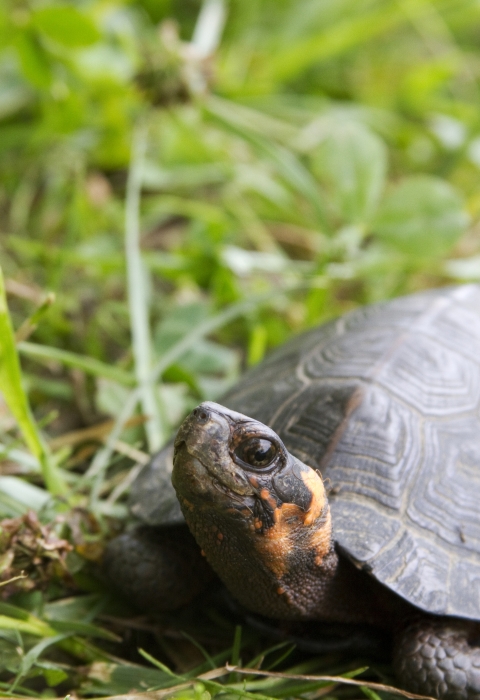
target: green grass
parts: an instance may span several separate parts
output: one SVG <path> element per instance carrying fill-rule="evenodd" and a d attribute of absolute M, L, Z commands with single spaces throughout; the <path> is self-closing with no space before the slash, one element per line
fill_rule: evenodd
<path fill-rule="evenodd" d="M 252 364 L 290 336 L 359 305 L 434 286 L 480 279 L 480 143 L 478 6 L 472 0 L 369 0 L 258 0 L 203 3 L 147 0 L 76 3 L 6 0 L 0 14 L 0 392 L 0 696 L 51 697 L 71 692 L 91 698 L 147 691 L 152 699 L 168 695 L 203 700 L 216 696 L 267 698 L 389 696 L 390 668 L 367 659 L 302 654 L 287 644 L 269 651 L 270 642 L 214 606 L 200 627 L 186 616 L 166 617 L 156 629 L 111 595 L 97 572 L 105 542 L 129 521 L 126 496 L 133 471 L 172 434 L 184 415 L 201 400 L 218 398 Z M 199 12 L 225 11 L 225 26 L 199 23 Z M 357 686 L 323 676 L 351 676 L 364 666 Z M 219 45 L 212 57 L 202 54 L 206 45 Z"/>

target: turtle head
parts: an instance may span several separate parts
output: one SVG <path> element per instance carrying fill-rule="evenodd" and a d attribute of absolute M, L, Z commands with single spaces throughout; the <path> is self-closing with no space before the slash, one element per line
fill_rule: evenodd
<path fill-rule="evenodd" d="M 310 613 L 311 580 L 319 578 L 332 550 L 330 513 L 323 482 L 317 473 L 288 452 L 278 435 L 267 426 L 253 419 L 212 402 L 204 402 L 185 419 L 176 437 L 172 480 L 188 525 L 209 562 L 236 598 L 250 609 L 270 616 L 290 618 L 308 618 Z"/>

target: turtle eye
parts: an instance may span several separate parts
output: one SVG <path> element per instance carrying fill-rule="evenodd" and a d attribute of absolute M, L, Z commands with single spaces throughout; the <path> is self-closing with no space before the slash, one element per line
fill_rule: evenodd
<path fill-rule="evenodd" d="M 234 452 L 235 456 L 242 462 L 249 466 L 256 468 L 263 468 L 269 466 L 274 460 L 277 454 L 277 447 L 268 439 L 252 437 L 244 441 L 237 446 Z"/>

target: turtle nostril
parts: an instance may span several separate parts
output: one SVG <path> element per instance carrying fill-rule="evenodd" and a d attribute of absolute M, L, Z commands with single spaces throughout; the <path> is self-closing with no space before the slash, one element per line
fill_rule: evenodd
<path fill-rule="evenodd" d="M 197 422 L 201 424 L 205 424 L 209 419 L 210 415 L 208 411 L 202 408 L 196 408 L 198 409 L 194 409 L 193 414 L 197 420 Z"/>

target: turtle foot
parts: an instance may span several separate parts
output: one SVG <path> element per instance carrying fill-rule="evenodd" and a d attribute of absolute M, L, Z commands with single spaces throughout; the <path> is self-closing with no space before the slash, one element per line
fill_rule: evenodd
<path fill-rule="evenodd" d="M 480 700 L 480 625 L 466 620 L 446 619 L 420 616 L 405 627 L 397 636 L 394 651 L 394 665 L 397 676 L 405 688 L 413 692 L 445 700 Z"/>
<path fill-rule="evenodd" d="M 162 527 L 140 526 L 119 536 L 110 542 L 104 555 L 103 570 L 108 581 L 132 605 L 143 612 L 153 613 L 174 610 L 187 604 L 197 595 L 214 576 L 193 538 L 185 526 Z"/>

